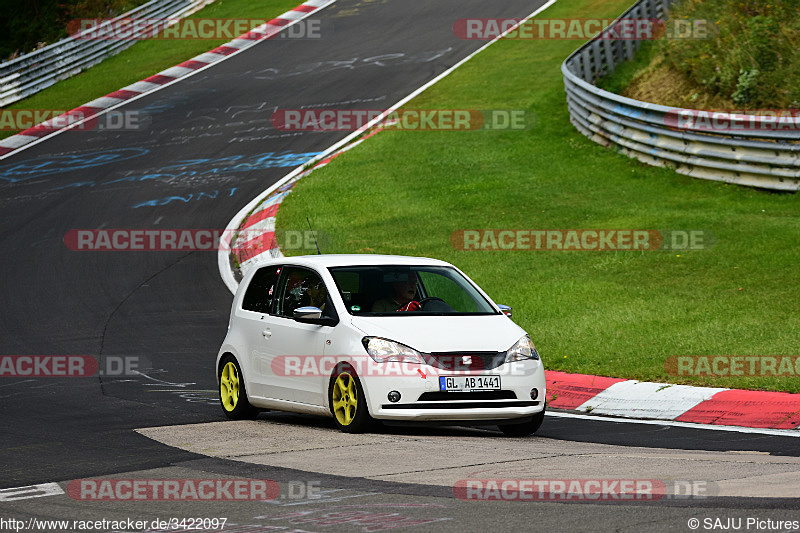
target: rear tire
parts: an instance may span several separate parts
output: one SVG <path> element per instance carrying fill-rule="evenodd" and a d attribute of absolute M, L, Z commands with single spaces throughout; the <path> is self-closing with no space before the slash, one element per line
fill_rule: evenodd
<path fill-rule="evenodd" d="M 336 425 L 340 431 L 347 433 L 361 433 L 370 427 L 373 421 L 369 414 L 367 404 L 363 390 L 357 375 L 352 367 L 345 365 L 336 370 L 330 381 L 329 392 L 329 404 Z"/>
<path fill-rule="evenodd" d="M 519 424 L 498 425 L 498 427 L 505 436 L 510 437 L 526 437 L 534 434 L 540 427 L 544 419 L 545 412 L 544 408 L 541 412 L 534 415 L 530 421 Z"/>
<path fill-rule="evenodd" d="M 234 420 L 253 419 L 257 417 L 259 410 L 251 405 L 248 400 L 246 389 L 240 366 L 235 358 L 230 355 L 226 355 L 220 364 L 219 371 L 220 401 L 223 411 L 228 418 Z"/>

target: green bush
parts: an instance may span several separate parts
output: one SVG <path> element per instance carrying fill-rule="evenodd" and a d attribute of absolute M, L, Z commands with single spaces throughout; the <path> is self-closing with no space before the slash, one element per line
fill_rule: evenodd
<path fill-rule="evenodd" d="M 0 19 L 0 58 L 6 59 L 34 50 L 42 45 L 54 42 L 67 36 L 67 27 L 70 20 L 81 18 L 109 18 L 123 13 L 149 0 L 23 0 L 0 0 L 0 11 L 3 15 Z"/>
<path fill-rule="evenodd" d="M 686 0 L 671 13 L 671 19 L 705 20 L 710 30 L 708 39 L 672 39 L 659 42 L 659 51 L 670 66 L 704 89 L 710 94 L 733 100 L 737 105 L 746 105 L 751 108 L 777 107 L 781 108 L 800 107 L 800 14 L 800 0 L 781 0 L 766 2 L 759 0 L 747 0 L 742 2 L 719 0 Z"/>

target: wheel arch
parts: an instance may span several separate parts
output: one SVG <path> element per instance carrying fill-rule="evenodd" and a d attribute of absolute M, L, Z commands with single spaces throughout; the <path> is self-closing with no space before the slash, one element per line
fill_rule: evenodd
<path fill-rule="evenodd" d="M 332 416 L 336 416 L 333 412 L 333 406 L 330 400 L 332 393 L 332 388 L 335 382 L 335 379 L 340 371 L 340 369 L 348 369 L 358 382 L 360 388 L 365 397 L 367 412 L 370 416 L 372 415 L 369 404 L 368 389 L 364 386 L 364 382 L 362 378 L 358 373 L 355 365 L 347 361 L 339 361 L 334 367 L 329 376 L 327 390 L 327 392 L 324 399 L 327 407 Z"/>
<path fill-rule="evenodd" d="M 219 377 L 223 367 L 223 363 L 228 356 L 232 357 L 238 363 L 241 369 L 241 363 L 236 355 L 230 350 L 225 351 L 220 353 L 217 359 L 216 370 L 216 376 L 218 384 L 219 382 Z"/>

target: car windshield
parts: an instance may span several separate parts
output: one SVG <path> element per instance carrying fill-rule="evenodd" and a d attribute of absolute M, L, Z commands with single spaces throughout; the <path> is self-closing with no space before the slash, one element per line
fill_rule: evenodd
<path fill-rule="evenodd" d="M 342 299 L 350 314 L 364 316 L 456 315 L 487 315 L 499 314 L 465 277 L 452 267 L 427 266 L 381 265 L 373 266 L 336 267 L 329 269 L 336 283 Z"/>

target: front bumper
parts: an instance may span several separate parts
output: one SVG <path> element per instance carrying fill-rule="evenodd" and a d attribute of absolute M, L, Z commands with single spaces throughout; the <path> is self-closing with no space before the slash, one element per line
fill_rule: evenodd
<path fill-rule="evenodd" d="M 545 408 L 546 386 L 544 371 L 540 361 L 529 361 L 522 365 L 517 364 L 510 373 L 510 365 L 503 365 L 495 369 L 478 372 L 449 372 L 445 370 L 438 370 L 426 365 L 418 365 L 422 371 L 417 378 L 409 374 L 395 377 L 384 376 L 361 378 L 371 416 L 379 420 L 438 421 L 502 420 L 529 417 L 541 412 Z M 440 392 L 439 387 L 439 377 L 452 375 L 488 376 L 499 375 L 501 379 L 501 390 L 492 392 Z M 400 392 L 401 398 L 399 402 L 390 402 L 387 395 L 392 391 Z M 537 389 L 536 399 L 531 398 L 531 389 Z"/>

